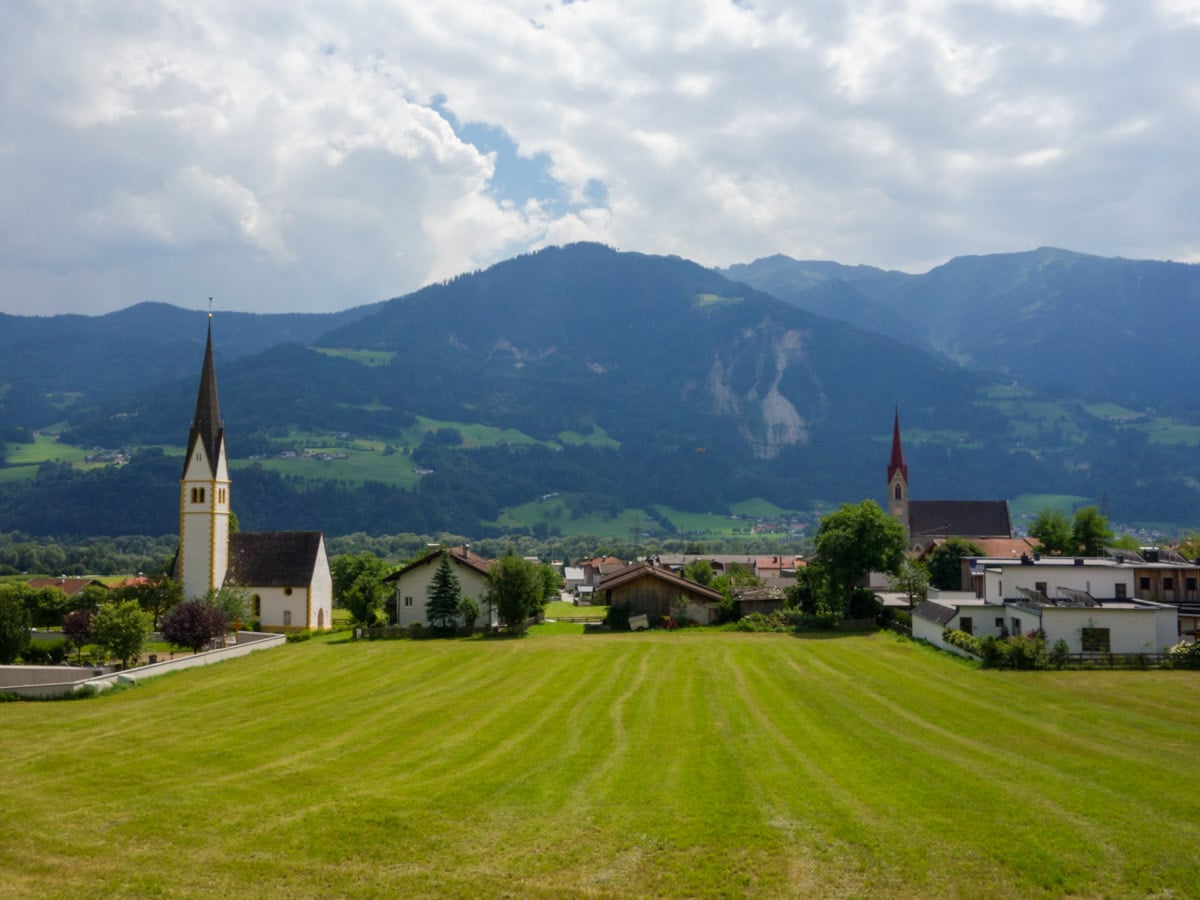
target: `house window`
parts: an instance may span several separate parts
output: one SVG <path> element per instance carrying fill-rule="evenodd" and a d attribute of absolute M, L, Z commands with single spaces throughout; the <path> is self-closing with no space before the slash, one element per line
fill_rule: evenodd
<path fill-rule="evenodd" d="M 261 616 L 261 598 L 258 594 L 254 594 L 251 599 L 252 611 L 253 617 L 257 618 Z"/>
<path fill-rule="evenodd" d="M 284 610 L 283 615 L 283 626 L 291 626 L 292 615 L 290 610 Z"/>
<path fill-rule="evenodd" d="M 1194 577 L 1188 577 L 1185 582 L 1185 587 L 1187 591 L 1192 592 L 1197 591 L 1197 579 Z"/>
<path fill-rule="evenodd" d="M 1003 630 L 1004 625 L 1004 621 L 1003 617 L 996 617 L 994 621 L 995 628 Z"/>
<path fill-rule="evenodd" d="M 973 617 L 960 617 L 959 630 L 969 635 L 973 635 Z"/>
<path fill-rule="evenodd" d="M 1081 628 L 1081 644 L 1084 652 L 1110 652 L 1110 632 L 1108 628 Z"/>
<path fill-rule="evenodd" d="M 1011 621 L 1012 625 L 1011 629 L 1011 633 L 1015 635 L 1021 635 L 1021 621 L 1019 618 L 1013 617 Z"/>
<path fill-rule="evenodd" d="M 1126 599 L 1127 595 L 1127 585 L 1124 583 L 1119 583 L 1115 585 L 1115 595 L 1116 599 Z"/>
<path fill-rule="evenodd" d="M 1163 584 L 1164 590 L 1168 591 L 1173 590 L 1173 578 L 1168 576 L 1163 578 Z"/>
<path fill-rule="evenodd" d="M 902 500 L 902 489 L 901 485 L 897 484 L 894 490 L 894 499 L 898 500 Z"/>
<path fill-rule="evenodd" d="M 1047 583 L 1045 582 L 1035 582 L 1035 590 L 1039 593 L 1044 596 L 1048 596 Z"/>
<path fill-rule="evenodd" d="M 287 596 L 291 596 L 293 593 L 293 588 L 291 587 L 285 587 L 284 590 L 284 594 Z"/>
<path fill-rule="evenodd" d="M 222 504 L 226 503 L 226 489 L 221 487 L 218 491 L 218 502 Z"/>
<path fill-rule="evenodd" d="M 191 502 L 196 503 L 205 503 L 205 488 L 199 488 L 193 487 L 191 490 Z"/>
<path fill-rule="evenodd" d="M 1139 585 L 1139 589 L 1142 591 L 1149 591 L 1151 586 L 1151 580 L 1148 576 L 1144 576 L 1140 578 Z"/>
<path fill-rule="evenodd" d="M 411 608 L 413 605 L 413 596 L 404 596 L 404 606 L 407 608 Z"/>

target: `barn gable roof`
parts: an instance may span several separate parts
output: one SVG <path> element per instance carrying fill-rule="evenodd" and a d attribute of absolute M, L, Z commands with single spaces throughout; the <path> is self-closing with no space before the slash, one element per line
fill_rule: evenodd
<path fill-rule="evenodd" d="M 647 562 L 643 562 L 627 566 L 602 578 L 596 586 L 598 592 L 612 589 L 644 577 L 655 578 L 709 602 L 720 602 L 724 596 L 718 591 L 688 580 L 671 572 L 667 569 Z"/>

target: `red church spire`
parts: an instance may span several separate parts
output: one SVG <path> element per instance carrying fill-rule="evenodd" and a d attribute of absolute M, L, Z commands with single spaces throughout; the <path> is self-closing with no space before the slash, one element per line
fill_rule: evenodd
<path fill-rule="evenodd" d="M 908 480 L 907 466 L 904 460 L 901 438 L 898 411 L 898 406 L 895 414 L 891 456 L 887 472 L 888 483 L 890 484 L 896 472 L 899 471 L 906 484 Z"/>

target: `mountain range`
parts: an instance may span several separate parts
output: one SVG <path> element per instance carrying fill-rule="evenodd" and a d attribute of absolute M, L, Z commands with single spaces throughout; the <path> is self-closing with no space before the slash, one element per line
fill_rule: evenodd
<path fill-rule="evenodd" d="M 215 313 L 212 322 L 222 409 L 236 472 L 238 514 L 248 527 L 489 535 L 513 526 L 510 511 L 550 494 L 564 498 L 568 516 L 639 509 L 669 531 L 669 509 L 722 512 L 752 497 L 795 511 L 881 495 L 893 414 L 902 411 L 914 496 L 995 498 L 1063 494 L 1096 502 L 1124 521 L 1191 524 L 1198 508 L 1191 463 L 1200 434 L 1195 407 L 1181 388 L 1200 366 L 1188 336 L 1200 305 L 1200 266 L 1096 258 L 1057 250 L 956 259 L 924 275 L 775 257 L 717 272 L 686 261 L 580 244 L 546 249 L 388 301 L 325 316 Z M 178 447 L 187 432 L 205 333 L 205 313 L 144 303 L 104 317 L 0 318 L 0 426 L 60 429 L 62 441 L 85 447 Z M 0 480 L 0 529 L 55 534 L 169 533 L 176 527 L 175 456 L 143 450 L 125 470 L 78 473 L 49 463 L 37 477 Z M 359 441 L 357 453 L 372 453 L 372 477 L 343 476 L 335 466 L 312 476 L 244 462 L 325 434 Z M 114 485 L 139 473 L 157 486 L 133 504 Z"/>

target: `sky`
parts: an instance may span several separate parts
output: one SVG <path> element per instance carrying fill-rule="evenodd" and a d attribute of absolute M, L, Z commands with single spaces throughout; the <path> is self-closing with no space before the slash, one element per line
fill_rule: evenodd
<path fill-rule="evenodd" d="M 805 3 L 770 0 L 575 0 L 338 2 L 4 0 L 0 13 L 0 313 L 105 313 L 145 301 L 253 312 L 334 311 L 386 299 L 547 246 L 583 240 L 722 267 L 774 254 L 923 272 L 956 256 L 1058 247 L 1106 256 L 1200 262 L 1200 0 L 825 0 Z"/>

